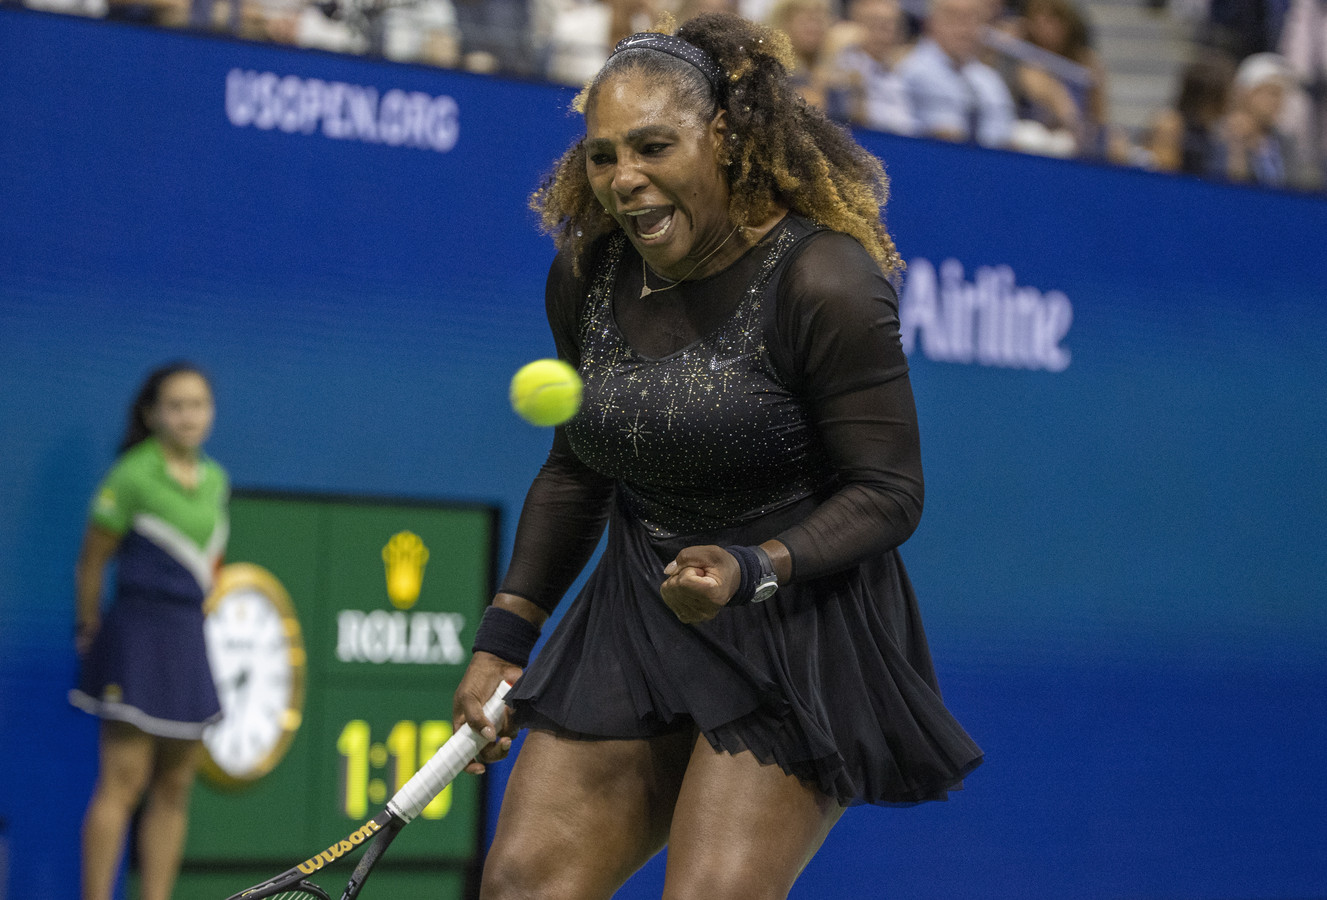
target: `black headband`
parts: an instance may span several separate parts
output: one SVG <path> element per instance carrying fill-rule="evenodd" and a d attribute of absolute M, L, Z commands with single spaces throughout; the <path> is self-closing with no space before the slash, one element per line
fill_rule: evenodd
<path fill-rule="evenodd" d="M 618 42 L 613 51 L 613 55 L 626 50 L 637 49 L 648 49 L 655 50 L 685 61 L 700 71 L 708 81 L 717 96 L 722 84 L 722 73 L 719 67 L 708 53 L 683 39 L 674 36 L 658 33 L 644 32 L 631 35 Z"/>

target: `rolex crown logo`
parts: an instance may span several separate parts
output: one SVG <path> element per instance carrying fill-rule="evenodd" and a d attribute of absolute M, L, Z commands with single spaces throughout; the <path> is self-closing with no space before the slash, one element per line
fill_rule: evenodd
<path fill-rule="evenodd" d="M 430 553 L 419 536 L 409 531 L 402 531 L 393 536 L 383 548 L 382 555 L 385 566 L 387 593 L 394 606 L 400 609 L 408 609 L 419 599 L 425 567 Z"/>

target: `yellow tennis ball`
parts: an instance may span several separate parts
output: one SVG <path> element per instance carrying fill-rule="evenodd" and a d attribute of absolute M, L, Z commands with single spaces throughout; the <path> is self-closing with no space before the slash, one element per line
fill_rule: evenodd
<path fill-rule="evenodd" d="M 539 426 L 553 426 L 562 424 L 574 416 L 580 407 L 583 386 L 581 378 L 573 367 L 564 361 L 550 358 L 537 360 L 524 365 L 515 373 L 510 386 L 510 401 L 515 412 L 531 424 Z"/>

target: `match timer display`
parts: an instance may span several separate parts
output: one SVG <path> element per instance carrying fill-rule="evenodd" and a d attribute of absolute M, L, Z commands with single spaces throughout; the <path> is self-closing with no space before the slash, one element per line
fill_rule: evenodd
<path fill-rule="evenodd" d="M 431 721 L 420 723 L 404 720 L 393 723 L 384 742 L 374 743 L 370 723 L 358 718 L 346 724 L 337 740 L 337 751 L 342 755 L 341 808 L 346 816 L 353 819 L 364 818 L 371 807 L 379 807 L 404 786 L 419 762 L 428 759 L 454 732 L 449 722 Z M 452 788 L 449 784 L 419 814 L 425 819 L 438 819 L 447 815 L 452 805 Z M 372 777 L 377 770 L 383 770 L 381 777 Z"/>
<path fill-rule="evenodd" d="M 220 683 L 235 717 L 213 729 L 208 763 L 195 791 L 180 892 L 211 890 L 224 869 L 240 888 L 373 816 L 451 734 L 451 700 L 469 657 L 468 647 L 494 585 L 496 510 L 486 507 L 235 491 L 231 507 L 230 574 L 209 605 Z M 483 781 L 464 773 L 430 803 L 394 843 L 374 881 L 386 897 L 458 898 L 481 853 Z"/>
<path fill-rule="evenodd" d="M 374 816 L 430 755 L 452 735 L 450 720 L 441 714 L 440 700 L 450 712 L 451 691 L 443 697 L 431 688 L 396 691 L 389 695 L 365 689 L 331 689 L 332 705 L 343 711 L 328 717 L 325 734 L 332 739 L 335 755 L 324 755 L 318 774 L 331 788 L 328 800 L 336 804 L 339 820 L 348 824 Z M 481 780 L 464 773 L 441 792 L 393 843 L 392 853 L 421 860 L 436 852 L 440 843 L 465 858 L 480 851 L 477 817 L 466 813 L 479 805 Z M 436 713 L 428 718 L 410 714 L 431 709 Z"/>

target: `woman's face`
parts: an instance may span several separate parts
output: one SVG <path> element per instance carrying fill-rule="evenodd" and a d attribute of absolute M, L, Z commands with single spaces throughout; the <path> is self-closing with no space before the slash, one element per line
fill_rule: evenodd
<path fill-rule="evenodd" d="M 1245 106 L 1261 128 L 1269 130 L 1274 127 L 1280 116 L 1286 97 L 1286 85 L 1279 81 L 1268 81 L 1246 92 Z"/>
<path fill-rule="evenodd" d="M 733 227 L 727 216 L 729 189 L 717 157 L 726 129 L 722 112 L 712 121 L 704 121 L 697 112 L 681 104 L 673 89 L 638 73 L 625 72 L 605 80 L 587 114 L 586 161 L 588 178 L 598 201 L 619 224 L 652 269 L 665 277 L 679 278 L 730 234 Z"/>
<path fill-rule="evenodd" d="M 802 7 L 792 12 L 786 24 L 785 31 L 792 45 L 794 51 L 800 58 L 809 59 L 818 55 L 823 47 L 829 28 L 828 16 L 822 7 L 812 5 Z"/>
<path fill-rule="evenodd" d="M 1044 5 L 1030 9 L 1027 16 L 1027 36 L 1032 43 L 1056 53 L 1063 53 L 1067 48 L 1069 33 L 1068 24 L 1056 10 Z"/>
<path fill-rule="evenodd" d="M 982 32 L 989 19 L 989 7 L 985 0 L 937 0 L 927 21 L 927 31 L 943 51 L 953 59 L 965 62 L 975 58 L 980 49 Z"/>
<path fill-rule="evenodd" d="M 895 0 L 874 0 L 857 4 L 854 8 L 856 21 L 862 28 L 861 47 L 867 54 L 877 58 L 883 58 L 899 44 L 901 29 L 901 10 Z"/>
<path fill-rule="evenodd" d="M 148 422 L 154 433 L 162 443 L 174 449 L 185 451 L 196 451 L 209 437 L 213 425 L 215 412 L 212 394 L 207 382 L 201 375 L 193 372 L 180 372 L 169 377 L 161 384 L 156 404 L 148 411 Z"/>

